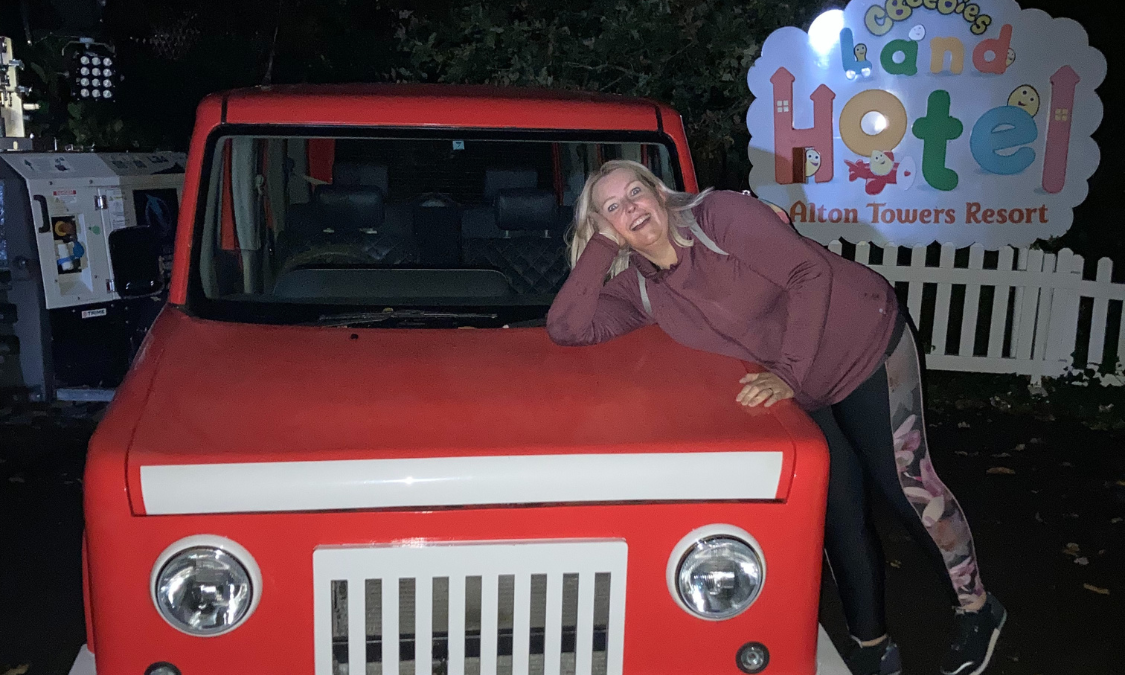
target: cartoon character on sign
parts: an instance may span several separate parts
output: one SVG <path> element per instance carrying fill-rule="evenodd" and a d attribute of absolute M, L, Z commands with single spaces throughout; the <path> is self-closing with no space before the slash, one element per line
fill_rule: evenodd
<path fill-rule="evenodd" d="M 1014 62 L 1016 58 L 1016 53 L 1014 49 L 1010 48 L 1007 50 L 1006 63 L 1006 67 L 1010 67 Z"/>
<path fill-rule="evenodd" d="M 812 148 L 807 148 L 805 155 L 805 174 L 806 179 L 814 176 L 821 167 L 821 154 Z"/>
<path fill-rule="evenodd" d="M 871 158 L 870 167 L 871 173 L 878 177 L 888 176 L 895 167 L 894 162 L 893 153 L 876 150 L 872 153 Z"/>
<path fill-rule="evenodd" d="M 1030 85 L 1025 84 L 1018 87 L 1012 92 L 1008 98 L 1007 105 L 1014 106 L 1023 109 L 1033 117 L 1037 114 L 1040 106 L 1040 100 L 1039 95 L 1036 89 Z"/>
<path fill-rule="evenodd" d="M 866 44 L 860 43 L 855 46 L 854 51 L 854 55 L 857 61 L 865 61 L 867 53 L 867 48 Z"/>
<path fill-rule="evenodd" d="M 870 163 L 863 160 L 852 161 L 844 160 L 849 169 L 849 181 L 863 180 L 865 184 L 865 192 L 872 195 L 880 194 L 887 185 L 893 185 L 904 190 L 909 188 L 912 183 L 915 173 L 913 161 L 908 157 L 901 162 L 895 162 L 894 152 L 874 150 L 870 158 Z"/>

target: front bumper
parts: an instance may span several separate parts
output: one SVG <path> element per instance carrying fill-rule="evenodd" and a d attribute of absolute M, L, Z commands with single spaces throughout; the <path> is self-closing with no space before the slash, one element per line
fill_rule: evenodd
<path fill-rule="evenodd" d="M 820 626 L 817 647 L 817 675 L 851 675 L 849 670 L 822 626 Z M 80 650 L 70 670 L 68 675 L 97 675 L 95 657 L 84 644 Z"/>

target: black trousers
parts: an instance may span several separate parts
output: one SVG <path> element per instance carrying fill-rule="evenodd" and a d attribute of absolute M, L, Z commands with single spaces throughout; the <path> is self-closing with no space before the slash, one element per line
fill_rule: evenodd
<path fill-rule="evenodd" d="M 952 580 L 948 587 L 953 605 L 969 603 L 982 592 L 970 533 L 958 504 L 934 473 L 929 459 L 921 413 L 921 374 L 912 327 L 906 328 L 890 359 L 843 401 L 809 413 L 825 435 L 831 459 L 826 522 L 825 548 L 852 635 L 863 641 L 877 639 L 886 633 L 884 599 L 884 554 L 872 521 L 869 496 L 873 493 L 884 498 L 912 536 L 933 561 L 935 571 Z M 888 382 L 888 366 L 895 370 Z"/>

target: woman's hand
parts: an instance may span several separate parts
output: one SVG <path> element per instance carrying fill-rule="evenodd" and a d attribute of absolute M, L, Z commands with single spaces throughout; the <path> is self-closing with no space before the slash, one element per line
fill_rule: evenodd
<path fill-rule="evenodd" d="M 739 383 L 745 385 L 736 398 L 737 402 L 748 407 L 754 407 L 764 402 L 767 408 L 781 400 L 794 397 L 794 393 L 791 387 L 774 374 L 767 372 L 761 373 L 750 373 L 740 379 Z"/>
<path fill-rule="evenodd" d="M 599 214 L 591 210 L 590 216 L 595 224 L 597 233 L 602 235 L 608 238 L 616 244 L 619 248 L 623 246 L 623 242 L 620 236 L 613 227 L 609 220 L 603 217 Z"/>

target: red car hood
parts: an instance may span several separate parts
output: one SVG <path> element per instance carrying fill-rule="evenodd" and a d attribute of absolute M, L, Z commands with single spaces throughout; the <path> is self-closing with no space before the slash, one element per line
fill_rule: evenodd
<path fill-rule="evenodd" d="M 781 451 L 788 469 L 793 445 L 786 420 L 801 414 L 790 401 L 765 409 L 746 410 L 733 401 L 748 366 L 735 360 L 682 347 L 653 327 L 595 347 L 565 348 L 554 345 L 543 329 L 365 329 L 264 326 L 198 320 L 171 308 L 160 318 L 144 359 L 154 372 L 128 454 L 130 484 L 143 467 L 350 460 L 580 454 Z"/>

